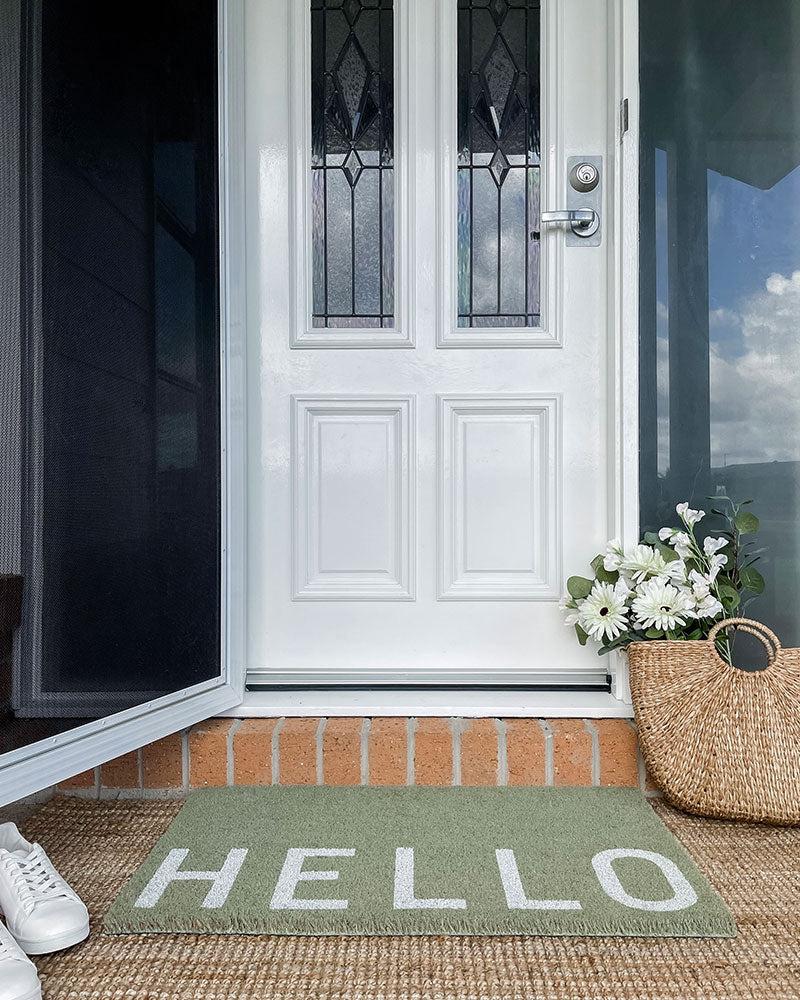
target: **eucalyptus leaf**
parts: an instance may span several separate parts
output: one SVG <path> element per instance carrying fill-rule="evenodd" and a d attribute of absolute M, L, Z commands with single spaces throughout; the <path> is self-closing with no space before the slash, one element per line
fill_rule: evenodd
<path fill-rule="evenodd" d="M 676 551 L 668 546 L 661 542 L 658 542 L 655 546 L 662 556 L 666 563 L 679 560 L 681 558 Z"/>
<path fill-rule="evenodd" d="M 765 582 L 763 577 L 758 570 L 757 570 L 750 565 L 743 568 L 740 572 L 740 579 L 743 586 L 757 595 L 763 593 L 765 586 Z"/>
<path fill-rule="evenodd" d="M 581 646 L 585 646 L 589 637 L 588 633 L 578 624 L 575 624 L 575 629 L 578 640 Z"/>
<path fill-rule="evenodd" d="M 646 532 L 644 535 L 644 543 L 651 545 L 656 545 L 659 541 L 658 534 L 651 532 Z"/>
<path fill-rule="evenodd" d="M 591 591 L 593 586 L 593 581 L 579 576 L 572 576 L 567 581 L 567 590 L 571 597 L 577 600 L 587 598 Z"/>
<path fill-rule="evenodd" d="M 759 530 L 759 521 L 758 517 L 748 512 L 744 512 L 737 515 L 734 521 L 736 527 L 741 534 L 752 534 Z"/>

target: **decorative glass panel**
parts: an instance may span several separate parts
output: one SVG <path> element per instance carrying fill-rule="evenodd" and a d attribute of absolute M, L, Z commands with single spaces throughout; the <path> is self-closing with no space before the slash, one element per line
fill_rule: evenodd
<path fill-rule="evenodd" d="M 312 306 L 314 327 L 380 328 L 394 326 L 394 161 L 393 0 L 311 0 L 312 228 Z"/>
<path fill-rule="evenodd" d="M 540 160 L 539 61 L 540 19 L 539 0 L 458 0 L 458 160 L 457 211 L 458 325 L 462 327 L 522 327 L 539 325 L 539 204 Z"/>

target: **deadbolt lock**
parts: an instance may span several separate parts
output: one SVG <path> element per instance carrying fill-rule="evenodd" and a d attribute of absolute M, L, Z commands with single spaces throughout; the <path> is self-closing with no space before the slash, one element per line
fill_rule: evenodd
<path fill-rule="evenodd" d="M 596 166 L 590 162 L 582 161 L 574 165 L 571 170 L 569 176 L 569 182 L 573 189 L 580 192 L 588 192 L 594 190 L 597 186 L 599 182 L 599 172 Z"/>

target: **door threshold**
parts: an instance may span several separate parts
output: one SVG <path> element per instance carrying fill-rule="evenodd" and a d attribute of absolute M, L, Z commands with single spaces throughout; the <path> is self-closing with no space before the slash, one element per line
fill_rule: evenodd
<path fill-rule="evenodd" d="M 221 713 L 221 717 L 292 717 L 405 716 L 428 717 L 453 716 L 468 718 L 493 717 L 532 718 L 633 718 L 632 706 L 614 697 L 607 689 L 573 689 L 547 690 L 532 688 L 289 688 L 274 687 L 247 691 L 241 704 Z"/>

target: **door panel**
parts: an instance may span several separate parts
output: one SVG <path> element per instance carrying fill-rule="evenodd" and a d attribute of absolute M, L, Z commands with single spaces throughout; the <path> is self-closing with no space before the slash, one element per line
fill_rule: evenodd
<path fill-rule="evenodd" d="M 601 246 L 566 246 L 564 229 L 539 225 L 539 208 L 565 208 L 567 155 L 600 156 L 609 169 L 607 51 L 607 3 L 590 0 L 502 3 L 473 5 L 471 29 L 457 1 L 400 0 L 336 5 L 253 1 L 248 8 L 247 95 L 250 406 L 249 499 L 249 678 L 252 683 L 358 682 L 603 682 L 606 663 L 593 663 L 564 625 L 558 606 L 566 566 L 579 568 L 606 541 L 610 524 L 608 354 L 609 213 L 604 205 Z M 394 313 L 374 325 L 352 291 L 349 316 L 322 327 L 320 277 L 353 286 L 361 272 L 374 297 L 381 265 L 376 255 L 357 255 L 357 226 L 345 241 L 348 206 L 320 230 L 320 173 L 336 199 L 347 184 L 355 207 L 361 183 L 382 171 L 391 180 L 395 250 Z M 357 133 L 366 115 L 386 123 L 366 98 L 386 87 L 386 62 L 375 68 L 358 18 L 378 8 L 384 35 L 391 24 L 394 80 L 392 159 Z M 319 151 L 312 38 L 328 6 L 335 7 L 336 54 L 325 83 L 336 152 Z M 355 99 L 337 76 L 347 61 Z M 320 272 L 320 243 L 330 231 L 327 262 Z M 351 251 L 348 259 L 330 261 L 331 247 Z M 483 45 L 482 55 L 469 63 L 469 45 Z M 339 129 L 348 102 L 357 112 Z"/>

